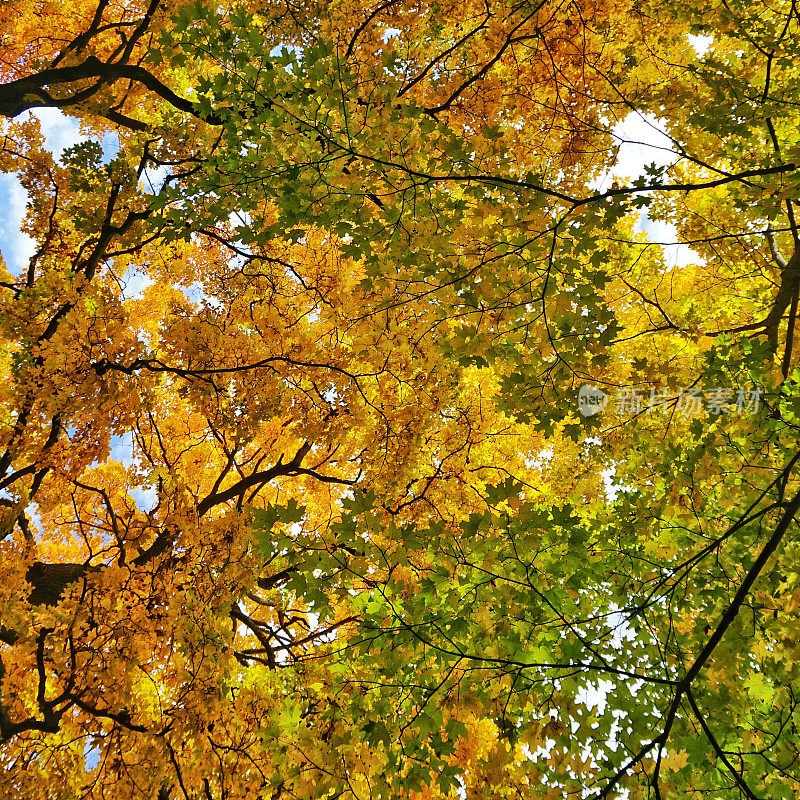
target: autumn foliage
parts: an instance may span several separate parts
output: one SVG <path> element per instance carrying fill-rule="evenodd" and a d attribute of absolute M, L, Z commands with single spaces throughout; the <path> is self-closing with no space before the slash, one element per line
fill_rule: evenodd
<path fill-rule="evenodd" d="M 23 265 L 0 262 L 0 795 L 28 800 L 119 797 L 140 800 L 294 798 L 792 798 L 800 794 L 800 626 L 798 289 L 800 276 L 797 7 L 739 0 L 703 3 L 376 1 L 210 3 L 181 1 L 57 3 L 8 0 L 0 3 L 0 168 L 28 192 L 23 229 L 35 248 Z M 83 139 L 62 153 L 50 151 L 36 113 L 44 107 L 80 121 Z M 648 134 L 645 169 L 626 175 L 621 136 L 632 119 Z M 584 402 L 605 395 L 600 414 Z"/>

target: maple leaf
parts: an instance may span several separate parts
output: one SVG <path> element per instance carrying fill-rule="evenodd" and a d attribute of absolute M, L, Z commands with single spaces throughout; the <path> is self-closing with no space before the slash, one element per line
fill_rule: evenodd
<path fill-rule="evenodd" d="M 25 264 L 0 262 L 0 696 L 1 794 L 33 800 L 53 796 L 157 798 L 354 797 L 547 796 L 794 796 L 800 781 L 797 723 L 800 460 L 797 444 L 798 170 L 796 12 L 761 3 L 653 4 L 471 2 L 309 2 L 296 5 L 152 1 L 53 6 L 14 0 L 1 4 L 0 168 L 29 198 L 20 229 L 35 245 Z M 56 109 L 80 121 L 88 140 L 52 154 L 34 109 Z M 581 388 L 605 396 L 600 412 L 583 416 Z M 632 145 L 648 151 L 638 173 L 626 155 Z"/>

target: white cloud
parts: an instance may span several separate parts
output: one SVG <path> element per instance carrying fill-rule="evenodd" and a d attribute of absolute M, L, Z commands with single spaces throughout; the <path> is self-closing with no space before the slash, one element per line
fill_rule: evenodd
<path fill-rule="evenodd" d="M 642 212 L 635 229 L 645 233 L 649 240 L 661 244 L 664 255 L 664 264 L 670 268 L 679 268 L 691 264 L 700 264 L 704 263 L 700 255 L 686 245 L 679 242 L 677 229 L 673 224 L 650 219 L 646 212 Z"/>
<path fill-rule="evenodd" d="M 134 441 L 132 431 L 122 435 L 115 435 L 110 438 L 110 457 L 128 466 L 132 463 Z"/>
<path fill-rule="evenodd" d="M 88 140 L 88 137 L 80 135 L 78 120 L 67 116 L 57 109 L 47 108 L 39 108 L 30 112 L 39 120 L 42 133 L 45 139 L 45 146 L 56 158 L 60 163 L 60 156 L 64 149 L 74 146 L 78 142 Z"/>
<path fill-rule="evenodd" d="M 615 126 L 612 133 L 619 146 L 615 164 L 603 177 L 593 181 L 590 186 L 596 191 L 601 192 L 609 189 L 615 179 L 619 185 L 629 185 L 638 178 L 646 175 L 646 166 L 664 167 L 675 163 L 679 158 L 671 140 L 664 130 L 664 124 L 653 115 L 643 115 L 632 112 Z M 679 242 L 676 228 L 672 224 L 650 219 L 643 209 L 636 226 L 636 231 L 646 233 L 649 239 L 662 245 L 666 265 L 670 267 L 680 267 L 701 261 L 700 256 L 686 245 Z"/>
<path fill-rule="evenodd" d="M 59 163 L 64 149 L 69 148 L 80 142 L 89 141 L 91 137 L 81 134 L 79 121 L 75 118 L 66 115 L 58 109 L 48 108 L 39 108 L 29 112 L 39 120 L 40 128 L 45 139 L 45 148 L 54 155 Z M 104 156 L 105 163 L 115 156 L 120 146 L 120 141 L 117 133 L 109 132 L 104 135 L 100 141 Z"/>
<path fill-rule="evenodd" d="M 708 50 L 713 42 L 713 36 L 697 35 L 689 35 L 686 36 L 696 52 L 698 58 L 702 58 Z"/>
<path fill-rule="evenodd" d="M 158 167 L 151 167 L 144 170 L 142 174 L 141 184 L 145 191 L 156 194 L 163 188 L 167 178 L 170 173 L 167 167 L 160 166 Z"/>
<path fill-rule="evenodd" d="M 133 488 L 129 490 L 129 494 L 134 500 L 139 511 L 146 513 L 151 510 L 156 506 L 158 498 L 156 488 L 153 486 L 144 488 Z"/>
<path fill-rule="evenodd" d="M 121 294 L 123 298 L 127 300 L 136 299 L 141 299 L 146 289 L 153 285 L 154 280 L 138 267 L 133 266 L 128 268 L 121 278 Z"/>
<path fill-rule="evenodd" d="M 659 120 L 651 115 L 643 115 L 631 112 L 613 128 L 612 135 L 619 146 L 615 164 L 595 188 L 601 190 L 609 188 L 613 179 L 622 182 L 632 181 L 645 174 L 645 167 L 651 164 L 661 167 L 674 163 L 678 157 L 672 147 L 672 142 Z"/>

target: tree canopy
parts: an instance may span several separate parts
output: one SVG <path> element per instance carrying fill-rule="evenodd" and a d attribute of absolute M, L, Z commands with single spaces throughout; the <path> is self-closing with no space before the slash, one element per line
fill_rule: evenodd
<path fill-rule="evenodd" d="M 20 269 L 0 259 L 0 795 L 25 799 L 240 800 L 303 798 L 686 798 L 786 800 L 800 795 L 800 536 L 800 382 L 796 325 L 800 271 L 800 116 L 800 13 L 794 1 L 610 2 L 603 0 L 326 0 L 208 3 L 204 0 L 4 0 L 0 5 L 0 169 L 20 182 L 29 199 L 22 227 L 35 249 Z M 53 109 L 79 121 L 85 137 L 61 154 L 48 149 L 36 110 Z M 624 126 L 633 119 L 645 134 L 646 168 L 626 175 Z"/>

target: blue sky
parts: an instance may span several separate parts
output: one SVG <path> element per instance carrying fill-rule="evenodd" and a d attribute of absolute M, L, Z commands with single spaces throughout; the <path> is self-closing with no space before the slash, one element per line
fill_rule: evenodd
<path fill-rule="evenodd" d="M 661 164 L 669 162 L 669 158 L 663 149 L 670 141 L 662 134 L 657 120 L 635 114 L 631 114 L 617 125 L 614 132 L 622 143 L 615 168 L 602 180 L 596 183 L 598 189 L 614 177 L 634 179 L 643 173 L 645 165 L 654 162 Z M 0 173 L 0 251 L 12 273 L 18 274 L 33 252 L 33 242 L 19 231 L 25 212 L 27 196 L 19 181 L 12 175 Z M 80 135 L 79 122 L 55 109 L 38 109 L 29 113 L 38 118 L 48 149 L 58 157 L 65 148 L 88 138 Z M 648 233 L 653 240 L 676 243 L 676 231 L 669 226 L 655 224 L 643 214 L 639 227 Z M 689 263 L 698 257 L 685 245 L 670 244 L 665 247 L 666 262 L 678 266 Z M 712 41 L 708 36 L 689 36 L 690 41 L 699 58 L 706 53 Z M 119 145 L 117 136 L 107 135 L 101 143 L 106 159 L 112 158 Z M 384 34 L 384 42 L 401 32 L 390 27 Z M 277 55 L 284 47 L 279 44 L 270 54 Z M 294 50 L 300 55 L 299 48 L 289 48 Z"/>
<path fill-rule="evenodd" d="M 0 173 L 0 246 L 0 250 L 10 271 L 14 274 L 18 274 L 34 251 L 33 241 L 19 230 L 25 213 L 28 196 L 19 181 L 13 174 Z M 58 158 L 63 150 L 89 138 L 80 134 L 78 121 L 55 109 L 38 109 L 33 112 L 26 112 L 38 118 L 44 136 L 47 149 Z M 107 135 L 101 142 L 106 160 L 112 158 L 119 146 L 118 138 L 114 135 Z"/>

